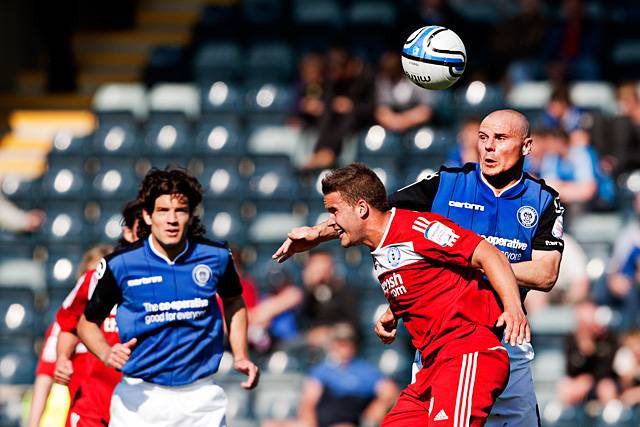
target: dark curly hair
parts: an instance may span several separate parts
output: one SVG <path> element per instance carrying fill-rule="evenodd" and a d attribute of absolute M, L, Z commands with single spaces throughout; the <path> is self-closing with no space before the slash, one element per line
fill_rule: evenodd
<path fill-rule="evenodd" d="M 199 237 L 204 235 L 206 230 L 200 221 L 200 217 L 194 214 L 196 207 L 201 203 L 203 195 L 203 188 L 196 178 L 191 175 L 185 170 L 177 168 L 169 168 L 162 170 L 153 167 L 145 176 L 140 186 L 137 199 L 142 203 L 143 208 L 149 215 L 154 211 L 156 199 L 162 195 L 181 194 L 187 198 L 191 220 L 186 234 L 191 237 Z M 150 229 L 143 221 L 139 221 L 137 231 L 139 238 L 143 239 L 148 237 L 150 233 Z"/>

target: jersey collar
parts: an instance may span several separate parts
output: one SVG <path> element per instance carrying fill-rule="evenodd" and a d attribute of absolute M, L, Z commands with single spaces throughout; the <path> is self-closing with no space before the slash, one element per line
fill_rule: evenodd
<path fill-rule="evenodd" d="M 521 173 L 520 178 L 512 184 L 511 184 L 504 189 L 498 194 L 496 189 L 488 182 L 482 173 L 480 167 L 479 163 L 476 163 L 476 174 L 480 177 L 480 181 L 490 190 L 495 197 L 500 198 L 507 198 L 513 195 L 519 194 L 521 189 L 524 184 L 524 179 L 523 181 L 524 174 Z"/>
<path fill-rule="evenodd" d="M 159 252 L 156 248 L 153 243 L 152 237 L 150 234 L 147 240 L 150 250 L 157 256 L 162 259 L 168 264 L 170 265 L 174 265 L 177 260 L 186 253 L 189 247 L 189 240 L 187 239 L 185 246 L 185 247 L 181 253 L 177 255 L 173 261 L 169 260 L 165 255 Z"/>
<path fill-rule="evenodd" d="M 394 207 L 392 208 L 391 209 L 391 214 L 388 220 L 386 225 L 385 230 L 379 243 L 377 247 L 372 251 L 371 252 L 373 253 L 379 250 L 383 245 L 386 239 L 392 223 L 396 212 L 396 208 Z"/>

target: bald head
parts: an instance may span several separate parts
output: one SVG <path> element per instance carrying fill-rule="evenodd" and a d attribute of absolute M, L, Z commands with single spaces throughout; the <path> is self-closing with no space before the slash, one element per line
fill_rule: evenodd
<path fill-rule="evenodd" d="M 523 139 L 530 137 L 530 125 L 528 119 L 521 113 L 515 110 L 509 109 L 504 109 L 502 110 L 497 110 L 489 114 L 484 118 L 482 123 L 488 122 L 493 123 L 501 123 L 503 126 L 510 127 L 514 135 L 520 136 Z"/>

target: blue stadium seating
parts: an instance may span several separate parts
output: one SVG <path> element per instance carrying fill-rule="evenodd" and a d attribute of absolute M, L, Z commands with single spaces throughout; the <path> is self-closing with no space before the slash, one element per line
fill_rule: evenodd
<path fill-rule="evenodd" d="M 104 158 L 99 164 L 97 171 L 92 183 L 92 196 L 98 200 L 107 199 L 116 199 L 121 200 L 135 197 L 137 190 L 138 182 L 135 175 L 133 159 L 124 158 L 120 159 L 112 158 Z"/>
<path fill-rule="evenodd" d="M 146 153 L 152 157 L 157 156 L 166 156 L 170 155 L 178 158 L 188 156 L 191 150 L 190 139 L 190 126 L 184 114 L 180 113 L 161 112 L 156 112 L 151 115 L 145 127 L 144 136 L 145 147 Z"/>
<path fill-rule="evenodd" d="M 25 385 L 32 384 L 35 376 L 34 374 L 37 360 L 33 348 L 33 343 L 29 340 L 12 338 L 10 341 L 4 340 L 0 342 L 0 384 L 13 385 Z"/>
<path fill-rule="evenodd" d="M 98 209 L 97 216 L 92 222 L 93 241 L 102 243 L 114 242 L 122 236 L 122 216 L 121 212 L 126 202 L 119 201 L 101 202 L 97 207 Z M 131 178 L 132 181 L 136 181 Z"/>
<path fill-rule="evenodd" d="M 47 285 L 51 288 L 55 288 L 69 290 L 75 282 L 79 265 L 81 260 L 82 251 L 80 246 L 66 245 L 53 245 L 48 247 L 48 256 L 46 265 L 47 273 Z"/>
<path fill-rule="evenodd" d="M 193 66 L 193 76 L 196 82 L 208 83 L 218 81 L 237 81 L 241 79 L 242 68 L 243 60 L 240 46 L 232 42 L 210 42 L 201 46 L 195 54 Z"/>
<path fill-rule="evenodd" d="M 244 107 L 244 94 L 243 87 L 232 81 L 218 80 L 200 84 L 200 98 L 202 111 L 205 115 L 213 113 L 239 113 L 243 111 Z"/>
<path fill-rule="evenodd" d="M 281 113 L 288 113 L 292 107 L 292 96 L 290 88 L 285 85 L 281 85 L 274 82 L 266 82 L 262 83 L 257 83 L 249 85 L 246 96 L 247 108 L 251 113 Z"/>
<path fill-rule="evenodd" d="M 246 82 L 264 82 L 264 80 L 278 82 L 287 82 L 291 80 L 295 66 L 295 60 L 293 52 L 287 43 L 281 42 L 267 42 L 265 43 L 257 43 L 249 48 L 244 72 Z"/>
<path fill-rule="evenodd" d="M 210 197 L 205 197 L 204 213 L 201 220 L 207 231 L 208 235 L 215 239 L 228 241 L 238 245 L 242 245 L 246 243 L 246 224 L 242 217 L 239 204 L 235 202 L 218 200 Z"/>
<path fill-rule="evenodd" d="M 93 136 L 93 144 L 92 151 L 95 155 L 104 156 L 110 156 L 135 155 L 138 151 L 138 146 L 137 142 L 138 138 L 137 131 L 137 127 L 132 115 L 128 114 L 111 114 L 101 116 L 100 123 Z"/>
<path fill-rule="evenodd" d="M 296 194 L 297 184 L 288 156 L 280 156 L 274 155 L 270 156 L 266 156 L 255 157 L 252 159 L 254 166 L 254 171 L 249 178 L 249 196 L 253 199 L 282 199 L 289 200 Z"/>
<path fill-rule="evenodd" d="M 255 403 L 255 414 L 258 419 L 271 419 L 280 420 L 291 417 L 296 416 L 300 395 L 300 391 L 302 376 L 294 374 L 280 375 L 270 375 L 266 374 L 261 377 L 261 386 L 256 390 Z"/>
<path fill-rule="evenodd" d="M 65 159 L 55 158 L 50 159 L 49 168 L 43 177 L 42 182 L 42 194 L 45 199 L 55 200 L 76 199 L 81 199 L 85 197 L 87 193 L 86 175 L 83 173 L 84 165 L 82 158 L 76 157 L 63 158 Z"/>
<path fill-rule="evenodd" d="M 373 157 L 377 156 L 401 158 L 405 155 L 404 151 L 404 147 L 401 143 L 401 139 L 400 134 L 387 130 L 379 125 L 373 125 L 367 130 L 362 132 L 358 137 L 358 157 Z"/>
<path fill-rule="evenodd" d="M 454 97 L 456 108 L 461 116 L 472 115 L 484 115 L 491 111 L 501 108 L 505 105 L 504 92 L 499 86 L 493 85 L 479 81 L 474 81 L 466 86 L 459 86 L 455 91 Z"/>
<path fill-rule="evenodd" d="M 245 150 L 244 145 L 244 141 L 238 120 L 231 116 L 217 116 L 213 117 L 208 117 L 200 120 L 197 126 L 195 139 L 194 154 L 210 157 L 225 156 L 231 155 L 236 156 L 244 154 Z"/>
<path fill-rule="evenodd" d="M 0 287 L 0 335 L 5 336 L 11 335 L 14 336 L 30 336 L 34 331 L 37 321 L 37 316 L 35 307 L 34 294 L 32 290 L 21 288 L 8 288 Z"/>
<path fill-rule="evenodd" d="M 49 242 L 82 242 L 87 236 L 87 229 L 85 225 L 83 210 L 84 206 L 80 203 L 60 202 L 52 203 L 46 208 L 47 216 L 39 235 Z"/>
<path fill-rule="evenodd" d="M 375 172 L 385 186 L 387 192 L 392 192 L 405 185 L 398 181 L 399 173 L 399 169 L 398 171 L 399 164 L 397 159 L 389 157 L 362 157 L 358 158 Z"/>
<path fill-rule="evenodd" d="M 233 157 L 227 157 L 220 156 L 206 159 L 202 172 L 196 175 L 205 189 L 207 198 L 230 199 L 235 199 L 241 197 L 246 194 L 247 186 L 245 181 L 239 173 L 239 162 Z"/>

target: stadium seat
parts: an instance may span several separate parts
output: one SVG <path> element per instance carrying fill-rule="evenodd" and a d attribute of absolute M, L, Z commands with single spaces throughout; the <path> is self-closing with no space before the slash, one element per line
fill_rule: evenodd
<path fill-rule="evenodd" d="M 248 230 L 248 236 L 251 241 L 257 243 L 268 243 L 272 244 L 281 243 L 291 229 L 305 225 L 303 216 L 285 212 L 269 212 L 261 213 L 259 212 L 250 224 Z"/>
<path fill-rule="evenodd" d="M 572 84 L 570 88 L 570 97 L 573 103 L 577 106 L 586 109 L 598 111 L 611 114 L 615 114 L 617 110 L 617 105 L 614 85 L 607 82 L 595 82 L 577 82 Z"/>
<path fill-rule="evenodd" d="M 49 168 L 43 177 L 42 182 L 42 194 L 45 199 L 59 200 L 62 199 L 81 199 L 86 197 L 86 191 L 87 187 L 85 174 L 83 172 L 84 168 L 83 159 L 78 157 L 73 158 L 55 159 L 50 159 Z"/>
<path fill-rule="evenodd" d="M 135 174 L 133 161 L 130 159 L 105 158 L 100 161 L 92 182 L 93 190 L 92 196 L 99 200 L 106 199 L 117 199 L 121 200 L 135 197 L 137 191 L 138 183 Z"/>
<path fill-rule="evenodd" d="M 246 184 L 239 172 L 239 164 L 235 157 L 217 157 L 206 159 L 202 172 L 196 175 L 206 192 L 206 197 L 212 197 L 215 199 L 235 199 L 246 193 Z"/>
<path fill-rule="evenodd" d="M 550 305 L 536 312 L 529 316 L 532 333 L 536 334 L 553 335 L 565 335 L 570 333 L 574 330 L 576 322 L 574 309 L 570 306 L 556 305 Z"/>
<path fill-rule="evenodd" d="M 255 401 L 255 415 L 260 420 L 273 419 L 278 420 L 282 420 L 296 415 L 300 397 L 300 392 L 302 384 L 302 376 L 298 374 L 270 375 L 266 374 L 261 377 L 261 386 L 256 390 Z"/>
<path fill-rule="evenodd" d="M 397 340 L 389 346 L 380 347 L 378 337 L 374 339 L 378 342 L 373 342 L 364 349 L 365 358 L 375 365 L 383 374 L 394 379 L 400 383 L 404 383 L 411 375 L 411 363 L 413 355 L 408 353 L 406 343 Z"/>
<path fill-rule="evenodd" d="M 621 41 L 620 39 L 613 47 L 611 54 L 611 59 L 614 65 L 616 71 L 615 73 L 618 78 L 623 79 L 633 79 L 637 78 L 637 68 L 640 63 L 640 33 L 637 38 L 628 38 L 628 32 Z M 636 23 L 632 24 L 637 27 Z"/>
<path fill-rule="evenodd" d="M 241 79 L 242 73 L 243 56 L 240 47 L 236 43 L 228 42 L 210 42 L 199 47 L 195 54 L 193 66 L 193 75 L 195 80 L 200 83 L 209 83 L 221 80 L 224 81 L 237 81 Z"/>
<path fill-rule="evenodd" d="M 33 344 L 31 340 L 11 338 L 11 340 L 3 339 L 0 343 L 0 384 L 7 385 L 31 385 L 34 381 L 37 359 L 33 349 Z"/>
<path fill-rule="evenodd" d="M 57 245 L 48 247 L 48 256 L 46 266 L 47 283 L 50 288 L 64 289 L 68 291 L 74 284 L 76 279 L 77 273 L 82 256 L 82 250 L 80 246 L 70 245 Z"/>
<path fill-rule="evenodd" d="M 399 164 L 395 158 L 385 157 L 365 157 L 363 156 L 358 159 L 364 163 L 376 173 L 389 193 L 390 193 L 405 185 L 402 183 L 398 182 L 399 174 L 398 168 Z"/>
<path fill-rule="evenodd" d="M 308 211 L 320 209 L 324 211 L 323 204 L 323 198 L 321 181 L 332 169 L 325 169 L 320 171 L 306 171 L 300 174 L 300 189 L 301 197 L 304 198 L 308 206 Z"/>
<path fill-rule="evenodd" d="M 358 157 L 370 156 L 373 157 L 377 156 L 401 158 L 405 154 L 401 143 L 399 134 L 388 130 L 379 125 L 374 125 L 361 133 L 358 137 Z"/>
<path fill-rule="evenodd" d="M 42 183 L 42 179 L 29 179 L 16 175 L 6 175 L 0 179 L 0 192 L 17 204 L 22 208 L 35 207 L 39 206 L 43 184 Z"/>
<path fill-rule="evenodd" d="M 469 85 L 460 87 L 456 90 L 454 98 L 456 107 L 462 116 L 471 115 L 484 115 L 492 111 L 503 107 L 505 103 L 503 91 L 499 86 L 493 85 L 478 80 L 470 83 Z"/>
<path fill-rule="evenodd" d="M 541 110 L 545 108 L 550 98 L 552 90 L 551 84 L 547 81 L 535 82 L 531 81 L 517 84 L 510 90 L 506 97 L 507 106 L 514 109 L 527 111 L 530 110 Z"/>
<path fill-rule="evenodd" d="M 28 336 L 33 335 L 37 319 L 34 298 L 34 294 L 32 290 L 23 288 L 8 288 L 0 287 L 0 334 L 4 336 L 12 335 L 17 336 Z"/>
<path fill-rule="evenodd" d="M 397 16 L 396 6 L 394 2 L 371 0 L 363 0 L 359 1 L 354 1 L 350 6 L 346 14 L 347 18 L 347 31 L 349 35 L 349 40 L 350 48 L 356 56 L 362 58 L 371 63 L 375 63 L 386 49 L 390 48 L 399 42 L 399 38 L 395 35 L 393 30 L 396 22 Z"/>
<path fill-rule="evenodd" d="M 295 60 L 293 52 L 287 43 L 281 42 L 267 42 L 265 43 L 257 43 L 250 47 L 247 56 L 246 68 L 244 70 L 245 80 L 248 82 L 264 82 L 265 80 L 285 83 L 289 82 L 295 69 Z"/>
<path fill-rule="evenodd" d="M 148 107 L 146 97 L 146 91 L 144 85 L 140 83 L 109 83 L 99 87 L 94 95 L 92 103 L 92 109 L 98 113 L 113 112 L 127 112 L 131 114 L 138 120 L 143 120 L 147 117 L 148 111 Z"/>
<path fill-rule="evenodd" d="M 547 427 L 572 427 L 584 425 L 587 425 L 587 417 L 583 407 L 579 406 L 573 406 L 563 407 L 562 404 L 557 401 L 553 401 L 548 403 L 545 407 L 541 408 L 542 423 Z"/>
<path fill-rule="evenodd" d="M 207 231 L 207 235 L 217 240 L 223 240 L 231 242 L 235 244 L 242 245 L 246 242 L 246 225 L 242 218 L 239 205 L 236 203 L 228 201 L 221 201 L 206 197 L 205 199 L 204 212 L 201 220 Z"/>
<path fill-rule="evenodd" d="M 536 382 L 554 382 L 565 375 L 566 357 L 564 350 L 561 346 L 557 348 L 541 350 L 536 349 L 535 359 L 533 361 L 532 370 L 532 374 Z"/>
<path fill-rule="evenodd" d="M 239 38 L 242 27 L 239 4 L 212 4 L 205 6 L 201 15 L 199 21 L 194 29 L 194 38 L 196 45 L 202 41 L 215 40 L 233 40 Z"/>
<path fill-rule="evenodd" d="M 77 137 L 67 132 L 58 132 L 53 139 L 53 145 L 48 156 L 57 158 L 70 156 L 75 157 L 80 157 L 87 153 L 90 149 L 90 136 Z"/>
<path fill-rule="evenodd" d="M 299 148 L 300 131 L 298 129 L 286 126 L 264 125 L 257 125 L 250 130 L 247 142 L 247 150 L 249 154 L 256 155 L 265 155 L 280 154 L 289 156 L 290 159 L 294 158 Z"/>
<path fill-rule="evenodd" d="M 409 156 L 412 160 L 419 156 L 422 158 L 437 157 L 442 158 L 452 146 L 456 144 L 456 134 L 448 129 L 436 128 L 429 126 L 423 126 L 419 128 L 408 132 L 403 137 L 403 143 L 408 149 L 410 154 Z"/>
<path fill-rule="evenodd" d="M 196 132 L 195 141 L 194 153 L 208 157 L 227 156 L 238 156 L 244 154 L 244 138 L 242 138 L 241 129 L 239 124 L 235 117 L 221 116 L 219 117 L 203 118 L 198 123 Z"/>
<path fill-rule="evenodd" d="M 178 158 L 188 157 L 192 149 L 190 141 L 190 127 L 186 118 L 183 114 L 174 112 L 175 113 L 153 113 L 146 125 L 144 133 L 144 140 L 145 154 L 150 157 L 174 155 Z"/>
<path fill-rule="evenodd" d="M 43 238 L 50 242 L 82 242 L 87 235 L 87 230 L 84 221 L 83 209 L 84 207 L 82 203 L 59 202 L 53 202 L 46 208 L 47 216 L 41 230 L 41 234 Z"/>
<path fill-rule="evenodd" d="M 570 233 L 581 243 L 596 242 L 604 242 L 612 244 L 618 235 L 618 231 L 622 228 L 622 216 L 616 213 L 589 213 L 577 217 L 571 222 L 569 229 Z"/>
<path fill-rule="evenodd" d="M 0 258 L 0 287 L 16 287 L 29 288 L 35 290 L 43 290 L 46 286 L 47 282 L 45 273 L 45 269 L 41 262 L 35 261 L 30 257 L 22 257 L 14 254 L 13 249 L 9 254 Z"/>
<path fill-rule="evenodd" d="M 196 119 L 200 114 L 200 94 L 197 87 L 193 84 L 183 83 L 169 83 L 165 84 L 157 84 L 149 90 L 148 95 L 149 108 L 151 113 L 157 112 L 172 113 L 179 112 L 191 119 Z"/>
<path fill-rule="evenodd" d="M 122 236 L 122 216 L 121 212 L 123 207 L 126 202 L 116 201 L 102 202 L 102 198 L 100 198 L 101 202 L 97 207 L 95 218 L 93 218 L 92 225 L 93 241 L 103 243 L 109 242 L 114 243 Z M 128 180 L 136 183 L 132 173 Z M 131 198 L 136 194 L 134 193 Z"/>
<path fill-rule="evenodd" d="M 290 87 L 272 82 L 266 82 L 250 85 L 246 96 L 247 108 L 250 112 L 257 113 L 288 113 L 291 108 L 292 96 Z"/>
<path fill-rule="evenodd" d="M 595 418 L 594 427 L 610 427 L 614 426 L 619 427 L 638 427 L 638 420 L 635 416 L 635 412 L 634 408 L 628 407 L 618 400 L 614 400 L 609 402 L 602 408 L 602 412 Z"/>
<path fill-rule="evenodd" d="M 291 200 L 292 197 L 297 194 L 297 183 L 291 165 L 289 157 L 281 155 L 265 155 L 252 158 L 254 170 L 249 179 L 249 190 L 251 199 L 270 199 Z"/>
<path fill-rule="evenodd" d="M 244 107 L 244 93 L 242 87 L 233 81 L 217 80 L 200 84 L 200 94 L 201 106 L 203 114 L 212 113 L 241 113 Z"/>
<path fill-rule="evenodd" d="M 335 28 L 339 27 L 342 23 L 343 17 L 339 2 L 332 0 L 295 0 L 293 7 L 293 20 L 297 27 L 301 27 L 306 29 L 310 27 Z M 306 38 L 307 33 L 304 33 Z"/>
<path fill-rule="evenodd" d="M 242 7 L 244 22 L 244 32 L 246 37 L 251 40 L 270 38 L 282 38 L 288 36 L 289 25 L 286 2 L 282 0 L 245 0 L 241 3 Z"/>
<path fill-rule="evenodd" d="M 183 82 L 187 76 L 190 76 L 191 71 L 187 64 L 187 58 L 188 54 L 183 46 L 157 46 L 152 49 L 148 61 L 144 70 L 144 76 L 145 82 L 149 85 L 154 85 L 159 83 L 174 82 Z"/>
<path fill-rule="evenodd" d="M 128 120 L 123 116 L 119 114 L 110 114 L 107 116 L 103 116 L 100 120 L 100 124 L 93 135 L 93 142 L 92 153 L 98 156 L 132 156 L 138 153 L 139 149 L 137 142 L 137 127 L 134 122 Z"/>

